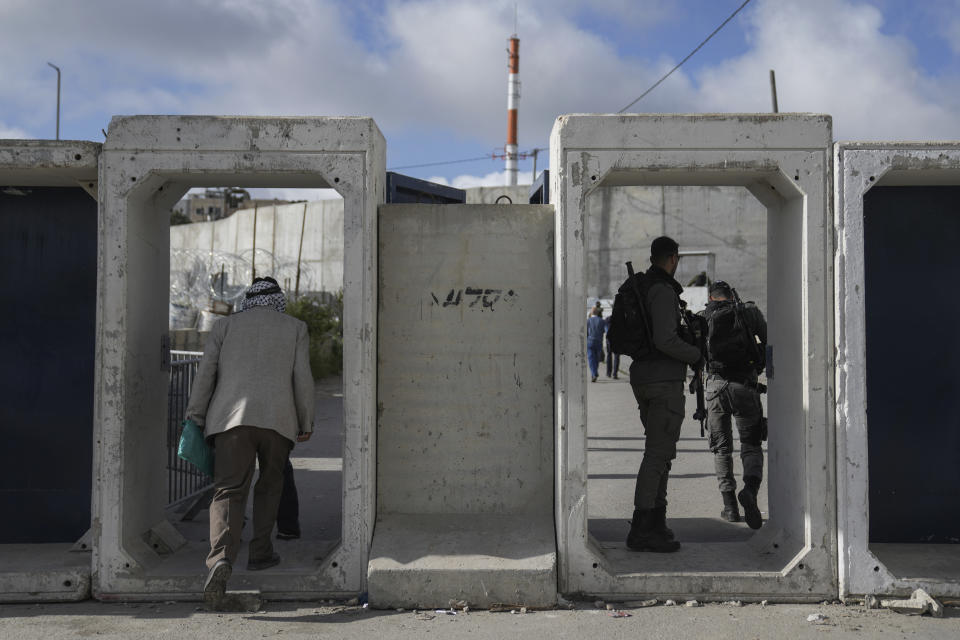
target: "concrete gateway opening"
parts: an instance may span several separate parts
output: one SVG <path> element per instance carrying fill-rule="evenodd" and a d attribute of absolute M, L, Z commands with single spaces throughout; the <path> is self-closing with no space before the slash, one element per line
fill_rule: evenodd
<path fill-rule="evenodd" d="M 335 189 L 344 199 L 339 235 L 342 239 L 343 337 L 342 427 L 343 431 L 342 491 L 339 499 L 343 525 L 326 540 L 304 537 L 286 563 L 258 574 L 236 574 L 230 588 L 258 589 L 268 598 L 359 592 L 363 589 L 367 549 L 372 529 L 372 444 L 375 392 L 371 373 L 375 364 L 375 208 L 383 198 L 384 140 L 373 121 L 362 118 L 117 117 L 116 118 L 112 121 L 100 168 L 101 208 L 95 437 L 95 596 L 103 598 L 196 598 L 202 589 L 206 540 L 192 540 L 171 523 L 167 419 L 176 408 L 168 404 L 172 345 L 189 352 L 195 348 L 188 344 L 171 345 L 170 318 L 183 311 L 169 295 L 172 275 L 189 261 L 179 253 L 171 270 L 170 210 L 189 189 L 234 186 L 249 188 Z M 213 289 L 223 291 L 246 284 L 256 260 L 259 275 L 278 268 L 276 250 L 270 257 L 250 247 L 248 274 L 242 265 L 209 265 Z M 247 228 L 276 245 L 275 225 L 283 218 L 274 211 Z M 208 241 L 216 258 L 217 231 L 213 222 L 208 235 L 197 233 L 191 242 Z M 253 224 L 252 212 L 233 215 L 236 225 Z M 280 281 L 289 291 L 296 284 Z"/>
<path fill-rule="evenodd" d="M 766 315 L 768 308 L 766 287 L 767 265 L 767 209 L 743 186 L 598 186 L 587 195 L 585 231 L 587 273 L 585 310 L 600 301 L 604 320 L 610 317 L 614 296 L 627 276 L 625 262 L 631 260 L 636 271 L 649 269 L 650 242 L 664 234 L 680 243 L 681 258 L 674 278 L 685 288 L 681 297 L 691 312 L 702 312 L 708 301 L 709 283 L 722 280 L 732 284 L 743 301 L 752 301 Z M 587 386 L 588 478 L 589 533 L 606 554 L 618 554 L 628 534 L 638 467 L 644 453 L 645 439 L 629 378 L 630 358 L 613 356 L 606 341 L 596 380 Z M 699 422 L 693 419 L 697 398 L 685 390 L 685 416 L 676 459 L 670 472 L 668 524 L 686 548 L 692 542 L 728 561 L 732 559 L 730 543 L 749 541 L 754 533 L 745 522 L 729 523 L 719 517 L 722 505 L 708 426 L 702 434 Z M 738 490 L 743 488 L 740 433 L 731 415 L 732 472 Z M 768 517 L 767 492 L 769 469 L 766 443 L 762 443 L 764 467 L 758 502 L 762 514 Z M 757 556 L 757 568 L 776 556 Z M 780 427 L 774 424 L 774 440 L 785 438 Z M 760 383 L 768 384 L 765 374 L 760 376 Z M 761 404 L 766 406 L 766 395 L 760 395 Z M 627 553 L 628 560 L 638 554 Z"/>
<path fill-rule="evenodd" d="M 314 381 L 315 414 L 312 439 L 295 445 L 290 455 L 290 467 L 284 473 L 274 548 L 281 556 L 284 568 L 306 568 L 322 561 L 339 542 L 342 530 L 342 474 L 344 427 L 342 332 L 344 199 L 331 189 L 262 189 L 223 185 L 190 190 L 174 206 L 170 216 L 170 379 L 167 428 L 167 518 L 187 541 L 182 562 L 201 563 L 209 550 L 209 508 L 213 490 L 212 479 L 176 455 L 180 430 L 209 335 L 216 321 L 242 311 L 246 289 L 255 277 L 274 277 L 286 297 L 286 313 L 306 322 L 310 338 L 310 364 Z M 246 502 L 245 520 L 252 525 L 255 477 Z M 245 565 L 246 551 L 242 550 L 235 567 L 239 570 Z"/>
<path fill-rule="evenodd" d="M 831 478 L 832 446 L 828 377 L 832 367 L 830 323 L 830 237 L 823 232 L 828 217 L 827 172 L 831 128 L 829 117 L 810 115 L 746 116 L 576 116 L 558 118 L 551 139 L 551 187 L 557 209 L 556 376 L 558 470 L 557 515 L 560 591 L 601 595 L 685 596 L 710 599 L 757 598 L 823 599 L 836 591 L 833 535 L 835 500 Z M 765 208 L 767 253 L 766 269 L 768 340 L 774 351 L 767 406 L 771 431 L 767 461 L 769 520 L 747 540 L 725 542 L 684 539 L 683 529 L 676 527 L 682 550 L 671 554 L 638 553 L 627 550 L 622 540 L 611 544 L 598 540 L 588 522 L 594 512 L 587 481 L 591 474 L 588 383 L 584 342 L 589 270 L 587 252 L 590 199 L 607 187 L 655 186 L 672 187 L 744 187 Z M 635 476 L 641 452 L 618 472 Z M 649 241 L 635 250 L 641 267 L 649 254 Z"/>
<path fill-rule="evenodd" d="M 100 144 L 72 141 L 0 140 L 0 260 L 13 303 L 0 321 L 0 348 L 5 356 L 0 372 L 5 398 L 0 408 L 0 508 L 5 516 L 0 521 L 0 602 L 78 600 L 89 597 L 90 585 L 92 448 L 97 254 L 97 162 Z"/>
<path fill-rule="evenodd" d="M 837 304 L 838 348 L 838 470 L 841 511 L 839 520 L 840 594 L 907 593 L 919 587 L 938 595 L 960 595 L 960 513 L 955 507 L 960 496 L 960 437 L 955 429 L 958 400 L 955 364 L 959 354 L 956 339 L 935 329 L 945 317 L 951 317 L 959 306 L 953 289 L 960 272 L 955 246 L 960 229 L 955 203 L 960 195 L 960 147 L 955 143 L 843 143 L 836 146 L 837 229 L 839 238 Z"/>

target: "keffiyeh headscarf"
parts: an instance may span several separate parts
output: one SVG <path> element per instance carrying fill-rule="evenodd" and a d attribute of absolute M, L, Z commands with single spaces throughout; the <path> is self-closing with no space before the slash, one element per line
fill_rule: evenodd
<path fill-rule="evenodd" d="M 268 277 L 266 278 L 256 278 L 252 284 L 247 290 L 241 305 L 241 311 L 245 311 L 255 307 L 262 306 L 270 307 L 281 313 L 285 313 L 286 301 L 284 294 L 275 279 Z"/>

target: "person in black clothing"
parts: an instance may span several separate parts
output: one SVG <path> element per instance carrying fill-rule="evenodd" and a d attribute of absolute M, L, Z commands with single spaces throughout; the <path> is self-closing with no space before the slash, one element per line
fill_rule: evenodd
<path fill-rule="evenodd" d="M 294 478 L 294 470 L 288 456 L 283 472 L 283 486 L 277 516 L 277 531 L 276 538 L 280 540 L 300 539 L 301 534 L 299 518 L 299 505 L 298 494 Z"/>
<path fill-rule="evenodd" d="M 762 312 L 752 303 L 739 303 L 727 282 L 717 281 L 710 286 L 708 303 L 703 313 L 710 328 L 708 343 L 707 379 L 705 385 L 705 397 L 707 405 L 710 448 L 714 455 L 715 469 L 723 502 L 722 519 L 732 522 L 741 522 L 737 501 L 744 507 L 744 519 L 751 528 L 758 529 L 762 526 L 762 517 L 756 502 L 763 475 L 763 456 L 762 443 L 766 438 L 766 421 L 763 416 L 758 379 L 767 338 L 767 325 Z M 733 472 L 731 415 L 735 419 L 740 438 L 744 488 L 737 494 Z"/>
<path fill-rule="evenodd" d="M 609 331 L 612 320 L 612 315 L 605 318 L 605 329 L 607 353 L 606 354 L 606 374 L 607 378 L 618 379 L 618 375 L 620 362 L 620 354 L 615 353 L 611 347 L 609 336 Z"/>
<path fill-rule="evenodd" d="M 666 524 L 667 484 L 672 461 L 676 456 L 676 447 L 684 417 L 686 368 L 701 361 L 700 349 L 681 338 L 681 312 L 678 299 L 683 287 L 673 278 L 679 262 L 679 245 L 671 238 L 663 236 L 654 240 L 651 246 L 651 266 L 642 279 L 641 290 L 650 323 L 653 352 L 645 358 L 633 361 L 630 367 L 630 383 L 636 399 L 646 437 L 642 461 L 638 472 L 634 500 L 635 510 L 626 543 L 631 550 L 640 551 L 669 552 L 677 551 L 681 547 Z"/>

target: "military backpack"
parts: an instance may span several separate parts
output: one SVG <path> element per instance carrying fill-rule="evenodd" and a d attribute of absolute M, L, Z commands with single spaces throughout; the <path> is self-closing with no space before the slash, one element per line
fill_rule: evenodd
<path fill-rule="evenodd" d="M 607 337 L 612 351 L 617 354 L 628 356 L 636 360 L 646 357 L 653 351 L 650 322 L 643 296 L 643 273 L 635 274 L 632 267 L 632 262 L 627 262 L 628 277 L 619 288 L 615 297 Z"/>
<path fill-rule="evenodd" d="M 751 370 L 759 374 L 764 369 L 764 345 L 758 345 L 752 331 L 748 326 L 743 316 L 744 304 L 737 299 L 733 301 L 726 301 L 719 304 L 711 311 L 705 314 L 708 328 L 707 341 L 707 354 L 710 370 L 718 373 L 729 372 L 746 372 Z"/>

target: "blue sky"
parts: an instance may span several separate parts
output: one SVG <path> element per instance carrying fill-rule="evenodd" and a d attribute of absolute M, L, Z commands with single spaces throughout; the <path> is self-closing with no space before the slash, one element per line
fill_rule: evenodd
<path fill-rule="evenodd" d="M 503 149 L 506 126 L 506 41 L 514 28 L 514 1 L 431 0 L 0 0 L 0 137 L 53 138 L 55 126 L 55 73 L 45 63 L 51 61 L 63 68 L 61 138 L 101 141 L 112 114 L 182 113 L 245 115 L 372 115 L 388 140 L 388 168 L 489 155 Z M 746 112 L 770 110 L 768 69 L 776 69 L 781 111 L 825 112 L 833 115 L 836 139 L 960 139 L 960 0 L 754 0 L 679 71 L 630 111 L 635 112 Z M 680 60 L 738 6 L 743 0 L 525 0 L 518 4 L 521 56 L 520 149 L 546 146 L 554 118 L 567 112 L 617 112 Z M 402 170 L 406 174 L 463 186 L 503 183 L 502 160 L 487 160 Z M 531 160 L 521 161 L 521 179 L 529 180 Z"/>

